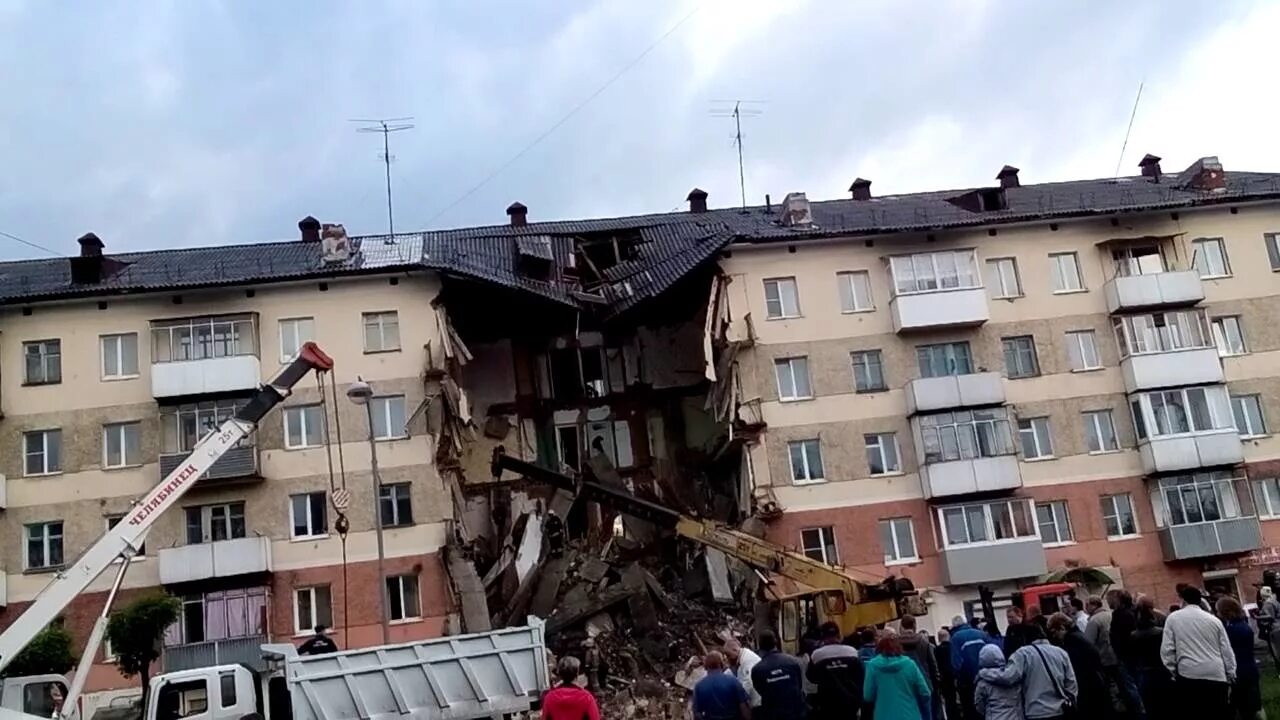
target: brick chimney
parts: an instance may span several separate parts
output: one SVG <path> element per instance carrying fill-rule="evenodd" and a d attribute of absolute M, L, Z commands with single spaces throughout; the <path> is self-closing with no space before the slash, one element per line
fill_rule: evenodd
<path fill-rule="evenodd" d="M 107 271 L 103 269 L 109 264 L 112 272 L 119 264 L 104 257 L 103 252 L 104 244 L 94 233 L 87 233 L 77 239 L 80 246 L 80 255 L 69 258 L 71 279 L 73 284 L 80 285 L 100 283 Z"/>
<path fill-rule="evenodd" d="M 872 198 L 870 189 L 871 185 L 871 180 L 858 177 L 853 182 L 849 188 L 853 200 L 860 201 L 867 201 Z"/>
<path fill-rule="evenodd" d="M 1226 187 L 1223 167 L 1216 156 L 1201 157 L 1179 175 L 1177 181 L 1177 187 L 1184 189 L 1217 192 L 1225 192 Z"/>
<path fill-rule="evenodd" d="M 1001 189 L 1006 189 L 1020 186 L 1020 182 L 1018 177 L 1019 169 L 1010 165 L 1004 165 L 995 178 L 1000 182 Z"/>
<path fill-rule="evenodd" d="M 780 207 L 781 224 L 789 227 L 812 225 L 811 205 L 804 192 L 791 192 L 786 195 Z"/>
<path fill-rule="evenodd" d="M 707 203 L 708 193 L 696 187 L 686 196 L 689 203 L 689 209 L 691 213 L 703 213 L 707 212 Z"/>
<path fill-rule="evenodd" d="M 87 233 L 76 240 L 80 246 L 80 257 L 101 257 L 103 253 L 104 243 L 93 233 Z"/>
<path fill-rule="evenodd" d="M 527 214 L 528 210 L 526 206 L 519 202 L 514 202 L 505 210 L 510 219 L 510 225 L 514 227 L 524 227 L 527 223 Z"/>
<path fill-rule="evenodd" d="M 1159 183 L 1162 172 L 1160 164 L 1161 158 L 1149 153 L 1143 157 L 1139 163 L 1141 170 L 1141 176 L 1150 178 L 1152 182 Z"/>
<path fill-rule="evenodd" d="M 298 222 L 302 242 L 320 242 L 321 224 L 317 219 L 312 216 L 307 216 Z"/>

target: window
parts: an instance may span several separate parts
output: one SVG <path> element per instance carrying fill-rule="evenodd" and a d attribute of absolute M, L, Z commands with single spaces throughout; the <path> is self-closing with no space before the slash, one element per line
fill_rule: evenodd
<path fill-rule="evenodd" d="M 282 363 L 290 361 L 300 350 L 305 343 L 315 339 L 314 328 L 314 319 L 310 317 L 299 317 L 279 320 L 280 359 Z"/>
<path fill-rule="evenodd" d="M 53 690 L 57 689 L 62 698 L 67 697 L 68 689 L 64 682 L 57 681 L 32 681 L 20 685 L 23 693 L 22 706 L 22 711 L 28 714 L 46 718 L 50 718 L 60 713 L 62 707 L 54 705 Z"/>
<path fill-rule="evenodd" d="M 1102 367 L 1096 346 L 1096 335 L 1094 330 L 1086 330 L 1082 331 L 1070 331 L 1066 333 L 1067 353 L 1070 368 L 1074 371 L 1084 371 L 1098 369 Z"/>
<path fill-rule="evenodd" d="M 1116 277 L 1122 277 L 1156 274 L 1166 272 L 1166 266 L 1158 245 L 1136 245 L 1113 249 L 1112 254 Z"/>
<path fill-rule="evenodd" d="M 233 502 L 185 508 L 186 522 L 186 535 L 188 544 L 195 544 L 242 538 L 246 537 L 245 510 L 245 502 Z"/>
<path fill-rule="evenodd" d="M 1140 354 L 1176 351 L 1187 349 L 1214 347 L 1214 342 L 1204 310 L 1193 309 L 1115 318 L 1113 324 L 1122 357 Z"/>
<path fill-rule="evenodd" d="M 862 312 L 869 311 L 874 309 L 871 293 L 868 271 L 837 272 L 837 279 L 841 303 L 841 310 L 845 313 Z"/>
<path fill-rule="evenodd" d="M 237 315 L 233 316 L 200 317 L 152 322 L 152 362 L 173 362 L 248 355 L 256 354 L 256 331 L 253 315 Z"/>
<path fill-rule="evenodd" d="M 973 372 L 970 346 L 968 342 L 947 343 L 916 346 L 917 360 L 921 378 L 930 378 L 969 374 Z"/>
<path fill-rule="evenodd" d="M 1113 539 L 1136 536 L 1138 532 L 1130 494 L 1121 494 L 1101 497 L 1100 503 L 1108 538 Z"/>
<path fill-rule="evenodd" d="M 165 454 L 189 453 L 197 443 L 233 416 L 248 401 L 239 399 L 225 399 L 177 406 L 162 406 L 160 410 L 161 432 L 161 452 Z M 254 436 L 250 435 L 237 443 L 236 447 L 252 446 Z"/>
<path fill-rule="evenodd" d="M 884 554 L 884 562 L 887 565 L 912 562 L 919 560 L 915 545 L 912 519 L 908 517 L 883 519 L 878 523 Z"/>
<path fill-rule="evenodd" d="M 1266 247 L 1270 266 L 1273 271 L 1280 271 L 1280 233 L 1268 233 L 1264 235 L 1264 240 Z"/>
<path fill-rule="evenodd" d="M 764 285 L 766 304 L 766 314 L 768 319 L 778 319 L 800 317 L 797 283 L 794 277 L 764 279 Z"/>
<path fill-rule="evenodd" d="M 894 256 L 890 258 L 891 271 L 894 279 L 895 292 L 900 295 L 921 292 L 980 287 L 980 279 L 976 264 L 976 254 L 974 250 L 945 251 Z"/>
<path fill-rule="evenodd" d="M 991 259 L 986 262 L 987 273 L 986 282 L 992 298 L 999 299 L 1007 299 L 1023 296 L 1016 259 L 1010 257 Z"/>
<path fill-rule="evenodd" d="M 235 680 L 235 673 L 231 671 L 223 671 L 219 673 L 220 699 L 220 703 L 221 707 L 226 708 L 233 707 L 236 703 Z"/>
<path fill-rule="evenodd" d="M 1234 427 L 1234 419 L 1229 399 L 1223 386 L 1206 386 L 1173 389 L 1139 394 L 1132 402 L 1135 418 L 1135 428 L 1140 439 L 1145 439 L 1148 433 L 1156 437 L 1194 432 L 1203 432 Z"/>
<path fill-rule="evenodd" d="M 295 633 L 300 634 L 310 633 L 318 625 L 333 627 L 332 599 L 330 585 L 297 588 L 294 592 L 294 609 Z"/>
<path fill-rule="evenodd" d="M 1225 316 L 1213 318 L 1212 323 L 1212 331 L 1220 356 L 1225 357 L 1245 354 L 1247 351 L 1239 316 Z"/>
<path fill-rule="evenodd" d="M 285 444 L 286 449 L 296 449 L 321 446 L 324 441 L 324 427 L 323 408 L 320 404 L 288 407 L 284 408 Z M 375 414 L 375 427 L 378 420 Z"/>
<path fill-rule="evenodd" d="M 1102 453 L 1118 451 L 1119 447 L 1114 427 L 1112 411 L 1108 410 L 1083 412 L 1084 427 L 1089 453 Z"/>
<path fill-rule="evenodd" d="M 938 513 L 942 530 L 944 546 L 948 548 L 976 544 L 1017 540 L 1036 537 L 1037 530 L 1030 500 L 1016 499 L 975 503 L 939 508 Z"/>
<path fill-rule="evenodd" d="M 244 638 L 267 634 L 267 627 L 269 587 L 258 586 L 181 595 L 182 609 L 179 621 L 169 626 L 164 635 L 164 645 L 171 647 L 177 645 L 235 638 Z"/>
<path fill-rule="evenodd" d="M 1193 251 L 1193 265 L 1202 277 L 1216 277 L 1229 276 L 1231 272 L 1228 259 L 1222 238 L 1200 238 L 1192 241 Z"/>
<path fill-rule="evenodd" d="M 1038 376 L 1040 372 L 1033 336 L 1018 336 L 1002 339 L 1002 345 L 1007 377 L 1013 379 Z"/>
<path fill-rule="evenodd" d="M 327 535 L 326 493 L 324 491 L 290 495 L 290 513 L 292 525 L 291 537 L 296 538 L 314 537 Z"/>
<path fill-rule="evenodd" d="M 1036 509 L 1039 532 L 1043 545 L 1057 545 L 1070 543 L 1074 540 L 1069 518 L 1068 506 L 1065 499 L 1036 504 Z"/>
<path fill-rule="evenodd" d="M 62 433 L 60 429 L 50 429 L 25 432 L 23 438 L 25 458 L 24 465 L 24 476 L 34 476 L 58 473 L 62 471 L 61 458 Z"/>
<path fill-rule="evenodd" d="M 101 379 L 121 379 L 135 377 L 139 374 L 138 365 L 138 337 L 135 332 L 125 334 L 113 334 L 100 336 L 102 370 Z"/>
<path fill-rule="evenodd" d="M 383 484 L 379 489 L 379 502 L 381 522 L 384 527 L 406 526 L 413 524 L 409 483 Z"/>
<path fill-rule="evenodd" d="M 782 401 L 808 399 L 812 397 L 806 356 L 774 360 L 779 396 Z"/>
<path fill-rule="evenodd" d="M 1019 419 L 1018 423 L 1019 435 L 1024 458 L 1029 460 L 1053 457 L 1053 452 L 1049 421 L 1048 417 L 1038 417 L 1034 418 Z"/>
<path fill-rule="evenodd" d="M 918 418 L 925 463 L 992 457 L 1012 454 L 1014 449 L 1005 407 L 984 410 L 960 411 L 923 415 Z"/>
<path fill-rule="evenodd" d="M 833 529 L 830 525 L 826 527 L 803 529 L 801 535 L 803 553 L 810 558 L 828 564 L 838 564 L 838 558 Z"/>
<path fill-rule="evenodd" d="M 25 366 L 24 384 L 29 385 L 52 384 L 61 383 L 61 361 L 60 340 L 53 339 L 28 342 L 23 343 Z"/>
<path fill-rule="evenodd" d="M 1232 407 L 1236 428 L 1243 437 L 1254 437 L 1266 435 L 1267 432 L 1263 415 L 1260 395 L 1256 394 L 1231 396 Z"/>
<path fill-rule="evenodd" d="M 1270 518 L 1280 517 L 1280 478 L 1268 478 L 1256 480 L 1252 483 L 1255 507 L 1259 516 Z"/>
<path fill-rule="evenodd" d="M 363 313 L 364 350 L 367 353 L 400 350 L 400 338 L 397 312 L 393 311 Z"/>
<path fill-rule="evenodd" d="M 31 570 L 55 568 L 61 567 L 64 563 L 63 548 L 63 525 L 62 521 L 25 524 L 25 538 L 27 547 L 25 568 Z"/>
<path fill-rule="evenodd" d="M 1152 503 L 1157 526 L 1178 526 L 1238 518 L 1242 513 L 1235 488 L 1236 478 L 1231 471 L 1220 471 L 1181 476 L 1160 478 L 1157 487 L 1152 490 Z"/>
<path fill-rule="evenodd" d="M 788 443 L 789 455 L 793 480 L 793 484 L 801 484 L 825 481 L 820 445 L 818 438 L 807 440 L 793 441 Z"/>
<path fill-rule="evenodd" d="M 139 465 L 143 463 L 141 445 L 141 427 L 140 422 L 129 422 L 108 424 L 103 425 L 103 468 L 120 468 Z"/>
<path fill-rule="evenodd" d="M 122 520 L 126 516 L 123 514 L 113 514 L 105 517 L 106 527 L 108 531 L 115 528 Z M 145 541 L 137 551 L 135 557 L 141 557 L 146 555 Z"/>
<path fill-rule="evenodd" d="M 389 619 L 393 621 L 410 620 L 420 618 L 419 592 L 418 576 L 414 575 L 389 576 L 386 580 L 386 588 L 388 595 L 388 605 Z"/>
<path fill-rule="evenodd" d="M 901 472 L 901 465 L 895 433 L 882 433 L 880 434 L 869 434 L 864 436 L 868 466 L 871 475 L 877 475 Z"/>
<path fill-rule="evenodd" d="M 374 438 L 382 440 L 403 438 L 407 437 L 405 396 L 401 395 L 376 397 L 370 400 L 370 407 L 372 414 L 372 431 Z"/>
<path fill-rule="evenodd" d="M 887 389 L 883 371 L 882 355 L 880 350 L 870 350 L 851 353 L 856 392 L 873 392 Z"/>
<path fill-rule="evenodd" d="M 1081 291 L 1084 287 L 1080 272 L 1077 253 L 1072 252 L 1056 253 L 1049 255 L 1053 288 L 1054 293 L 1063 293 Z"/>

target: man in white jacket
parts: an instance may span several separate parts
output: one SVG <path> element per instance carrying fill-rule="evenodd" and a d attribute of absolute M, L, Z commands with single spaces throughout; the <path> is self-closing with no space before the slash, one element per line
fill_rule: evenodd
<path fill-rule="evenodd" d="M 1186 585 L 1178 590 L 1185 607 L 1169 615 L 1164 626 L 1161 654 L 1163 664 L 1175 676 L 1177 695 L 1176 701 L 1187 717 L 1227 718 L 1230 683 L 1235 681 L 1236 661 L 1222 620 L 1202 609 L 1202 595 L 1199 589 Z"/>
<path fill-rule="evenodd" d="M 754 714 L 761 705 L 761 696 L 755 691 L 751 677 L 751 670 L 761 660 L 760 656 L 750 649 L 743 646 L 737 639 L 731 638 L 725 642 L 724 649 L 725 657 L 730 661 L 735 674 L 748 694 L 749 702 Z"/>

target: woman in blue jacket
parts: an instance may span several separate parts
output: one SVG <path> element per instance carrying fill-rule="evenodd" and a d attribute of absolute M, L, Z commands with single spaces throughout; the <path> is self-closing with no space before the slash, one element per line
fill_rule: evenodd
<path fill-rule="evenodd" d="M 886 632 L 876 644 L 877 655 L 867 664 L 864 682 L 864 699 L 867 704 L 874 706 L 873 720 L 929 720 L 931 713 L 930 691 L 915 661 L 903 655 L 903 648 L 896 634 Z"/>
<path fill-rule="evenodd" d="M 1260 677 L 1254 653 L 1254 633 L 1239 602 L 1230 596 L 1224 596 L 1217 601 L 1216 608 L 1218 616 L 1224 622 L 1227 634 L 1236 659 L 1237 670 L 1235 683 L 1231 691 L 1231 700 L 1232 718 L 1244 718 L 1252 720 L 1261 708 Z"/>

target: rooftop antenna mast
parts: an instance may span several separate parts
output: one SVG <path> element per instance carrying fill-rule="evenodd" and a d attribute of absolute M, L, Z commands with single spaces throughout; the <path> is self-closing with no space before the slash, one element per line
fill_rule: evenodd
<path fill-rule="evenodd" d="M 357 128 L 357 132 L 364 133 L 381 133 L 383 137 L 384 150 L 380 157 L 384 162 L 385 170 L 386 192 L 388 223 L 388 243 L 393 242 L 395 233 L 394 225 L 392 185 L 390 170 L 390 164 L 395 158 L 389 151 L 389 134 L 412 129 L 416 126 L 410 122 L 414 117 L 404 117 L 377 119 L 351 119 L 350 122 L 361 123 L 366 126 Z"/>
<path fill-rule="evenodd" d="M 766 101 L 740 100 L 732 101 L 714 101 L 725 104 L 732 103 L 732 110 L 726 107 L 712 110 L 712 116 L 730 118 L 734 120 L 735 131 L 733 142 L 737 149 L 742 209 L 746 209 L 745 175 L 743 153 L 743 139 L 741 122 L 743 117 L 758 117 L 764 112 L 757 108 L 744 108 L 743 105 L 762 105 Z"/>
<path fill-rule="evenodd" d="M 1124 154 L 1127 148 L 1127 145 L 1138 108 L 1144 84 L 1143 80 L 1139 86 L 1122 146 L 1115 170 L 1113 176 L 1113 180 L 1118 178 L 1120 172 Z"/>

